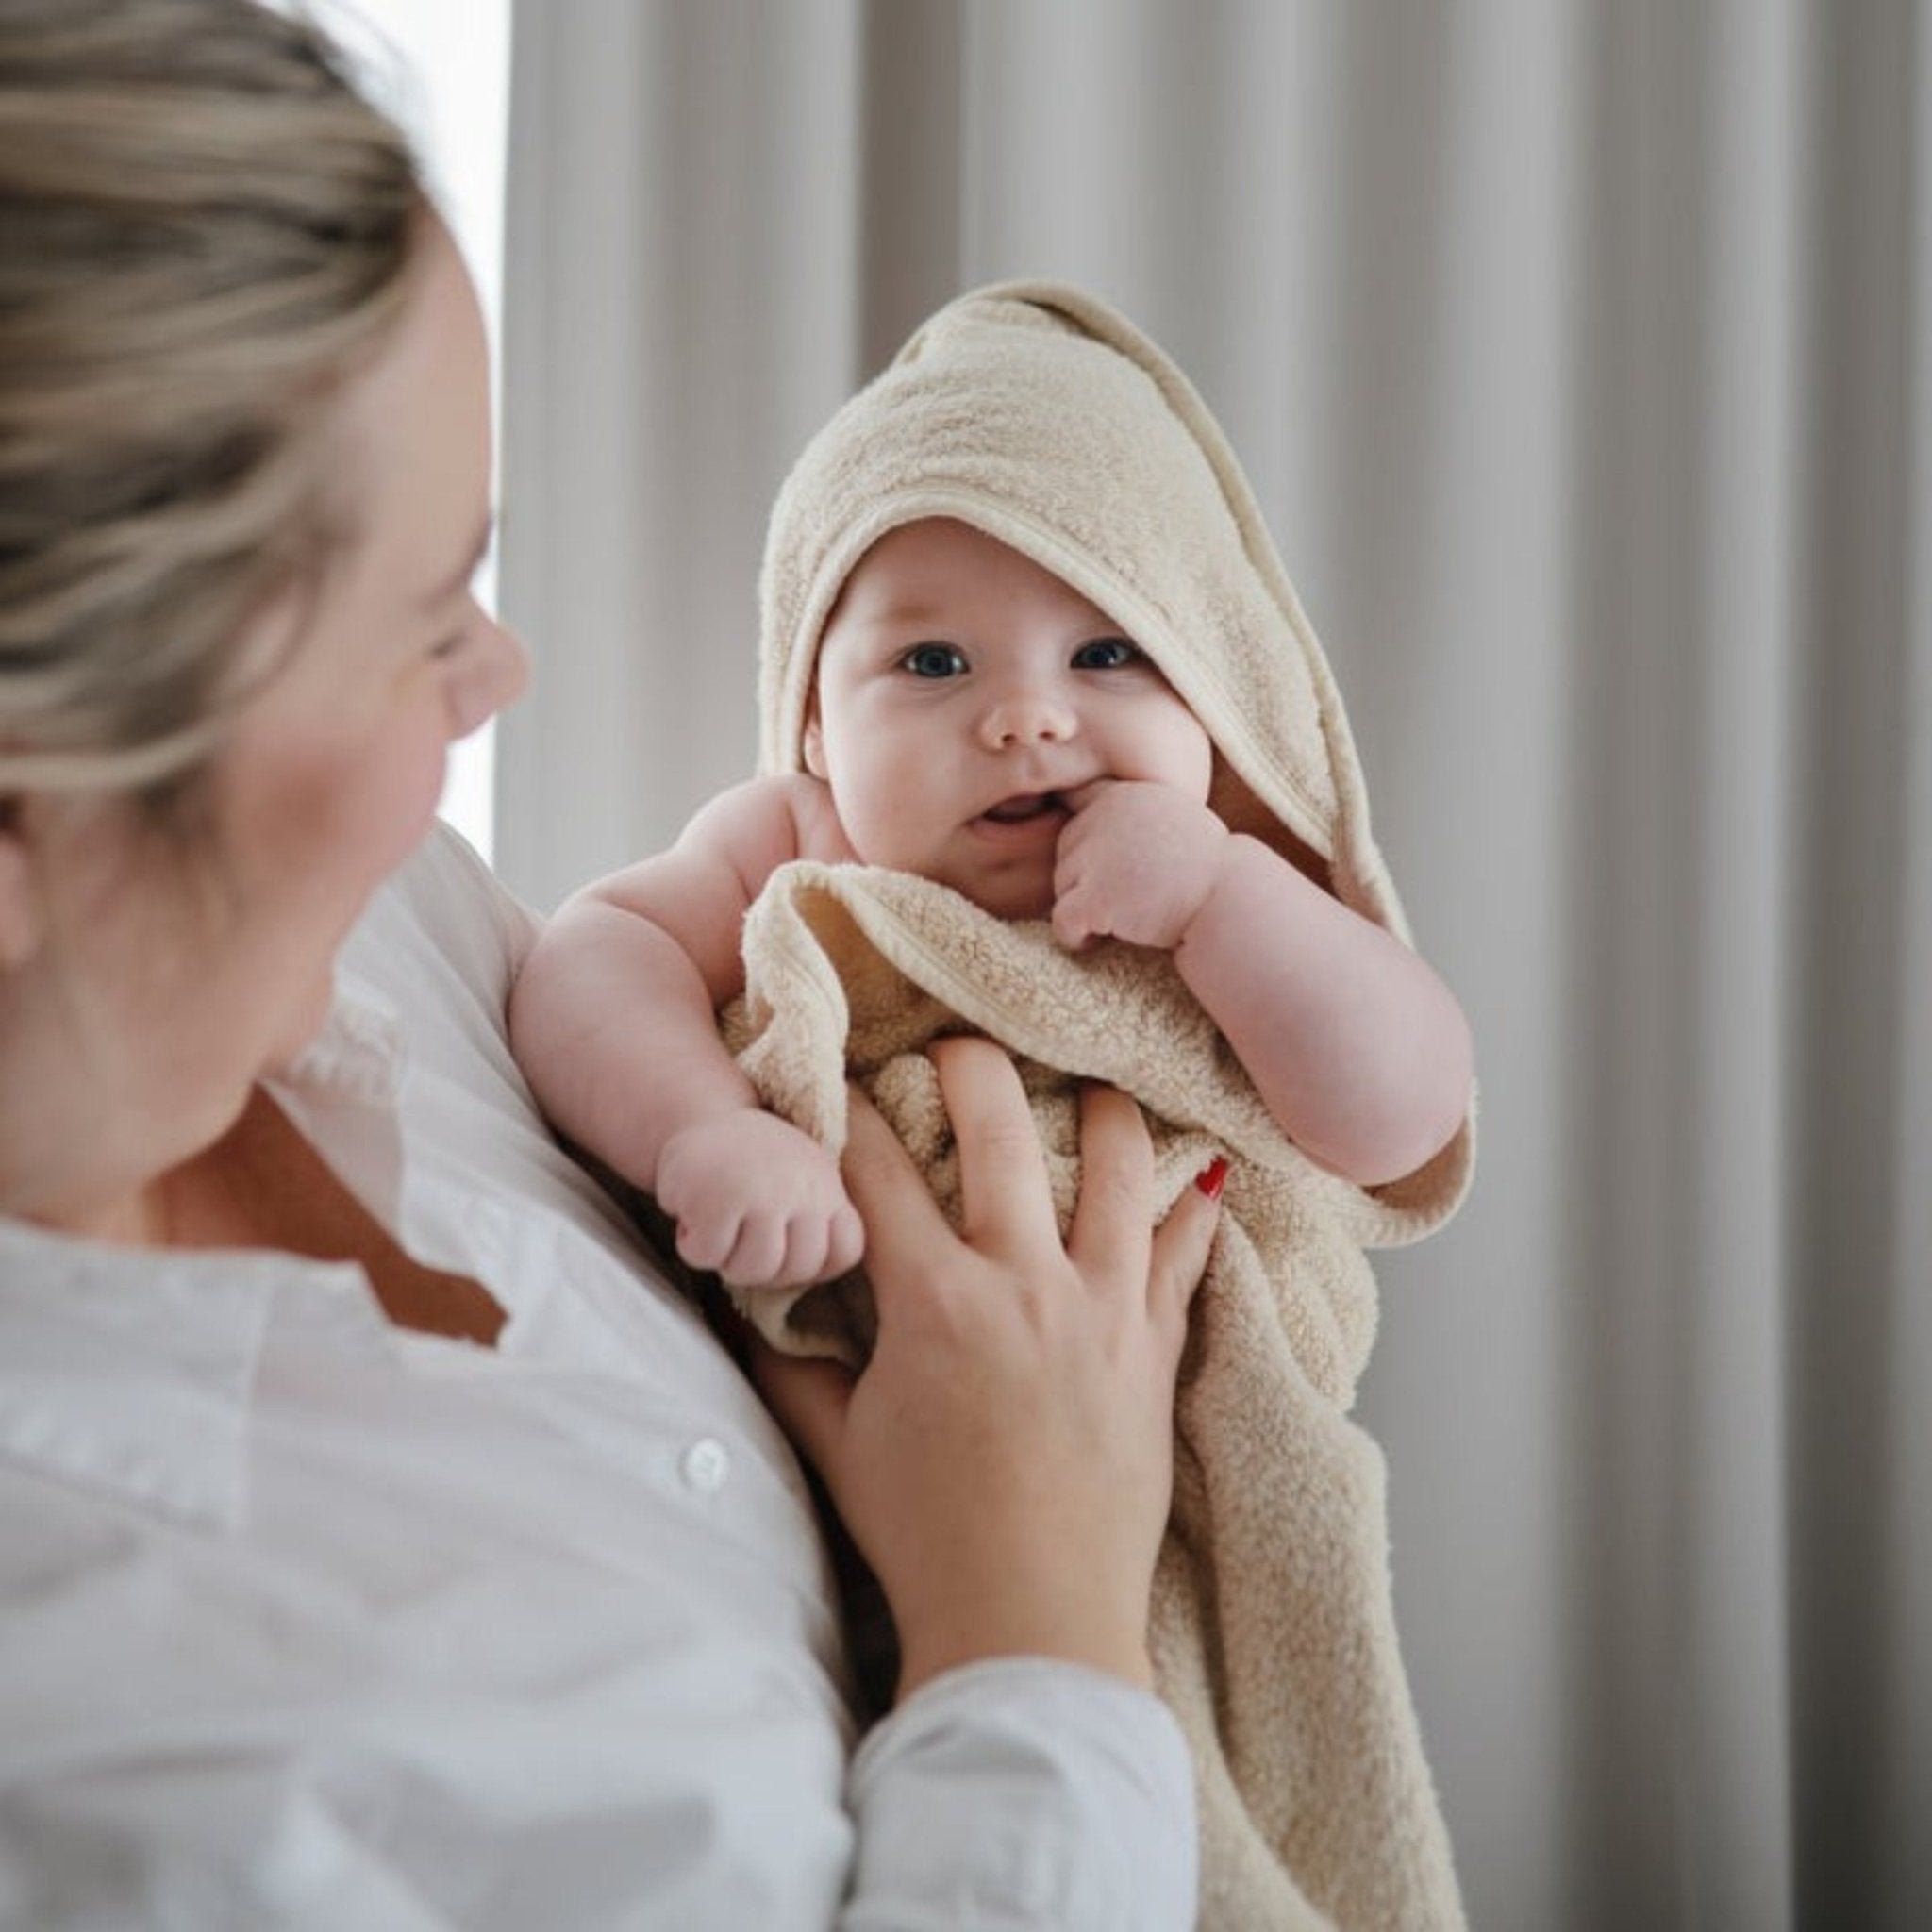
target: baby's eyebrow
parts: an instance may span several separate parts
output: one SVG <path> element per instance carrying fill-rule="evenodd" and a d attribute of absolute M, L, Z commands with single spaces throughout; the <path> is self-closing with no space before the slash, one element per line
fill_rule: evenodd
<path fill-rule="evenodd" d="M 930 626 L 943 629 L 948 624 L 948 613 L 945 607 L 917 598 L 890 603 L 867 614 L 866 621 L 877 625 L 898 627 Z"/>

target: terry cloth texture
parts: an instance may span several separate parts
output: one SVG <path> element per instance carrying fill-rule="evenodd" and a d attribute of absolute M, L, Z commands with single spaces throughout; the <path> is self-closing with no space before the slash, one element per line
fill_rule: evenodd
<path fill-rule="evenodd" d="M 1175 1498 L 1152 1606 L 1158 1684 L 1190 1735 L 1201 1790 L 1204 1927 L 1441 1928 L 1463 1924 L 1450 1850 L 1422 1749 L 1391 1617 L 1381 1456 L 1347 1413 L 1375 1325 L 1375 1290 L 1361 1247 L 1414 1241 L 1454 1211 L 1470 1178 L 1474 1120 L 1423 1170 L 1391 1186 L 1363 1191 L 1318 1169 L 1285 1138 L 1166 958 L 1115 942 L 1067 955 L 1041 922 L 1001 923 L 943 887 L 876 869 L 791 864 L 774 875 L 745 924 L 746 992 L 725 1031 L 767 1103 L 837 1150 L 844 1142 L 846 1078 L 858 1078 L 912 1150 L 944 1205 L 958 1208 L 953 1149 L 924 1042 L 964 1029 L 991 1035 L 1019 1057 L 1065 1214 L 1075 1188 L 1075 1088 L 1085 1078 L 1111 1081 L 1140 1099 L 1156 1134 L 1164 1207 L 1218 1151 L 1232 1161 L 1214 1255 L 1196 1302 L 1177 1404 Z M 797 771 L 817 642 L 843 578 L 881 534 L 924 516 L 955 517 L 1010 545 L 1071 584 L 1137 641 L 1203 721 L 1218 751 L 1212 802 L 1223 818 L 1320 874 L 1343 902 L 1407 939 L 1402 908 L 1372 837 L 1359 765 L 1334 682 L 1224 438 L 1191 385 L 1158 348 L 1099 301 L 1063 286 L 1009 283 L 963 297 L 937 314 L 810 444 L 778 495 L 762 574 L 761 761 L 768 771 Z M 861 1277 L 751 1299 L 746 1311 L 782 1347 L 861 1359 L 871 1333 Z"/>

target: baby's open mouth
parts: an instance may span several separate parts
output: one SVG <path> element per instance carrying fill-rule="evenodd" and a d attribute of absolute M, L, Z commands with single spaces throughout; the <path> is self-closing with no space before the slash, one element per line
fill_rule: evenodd
<path fill-rule="evenodd" d="M 1056 791 L 1015 795 L 991 808 L 982 815 L 985 819 L 1002 824 L 1022 824 L 1051 814 L 1063 813 L 1067 808 L 1063 795 Z"/>

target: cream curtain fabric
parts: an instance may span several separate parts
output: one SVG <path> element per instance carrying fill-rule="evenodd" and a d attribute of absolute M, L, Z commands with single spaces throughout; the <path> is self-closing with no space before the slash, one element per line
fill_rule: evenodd
<path fill-rule="evenodd" d="M 967 285 L 1020 273 L 1083 280 L 1146 326 L 1204 389 L 1244 460 L 1348 699 L 1384 843 L 1424 945 L 1466 1000 L 1481 1048 L 1482 1150 L 1474 1200 L 1445 1233 L 1382 1262 L 1383 1327 L 1362 1407 L 1391 1455 L 1396 1594 L 1416 1695 L 1478 1927 L 1918 1928 L 1932 1915 L 1932 15 L 1903 0 L 522 0 L 515 23 L 507 289 L 504 605 L 537 650 L 538 687 L 501 737 L 499 863 L 536 903 L 665 839 L 700 796 L 750 769 L 757 557 L 770 494 L 805 437 L 927 311 Z"/>

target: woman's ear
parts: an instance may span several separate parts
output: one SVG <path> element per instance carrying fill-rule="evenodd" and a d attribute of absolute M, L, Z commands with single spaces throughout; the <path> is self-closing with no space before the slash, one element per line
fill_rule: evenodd
<path fill-rule="evenodd" d="M 32 958 L 42 942 L 42 925 L 40 892 L 28 846 L 22 798 L 15 796 L 0 796 L 0 970 L 15 970 Z"/>

